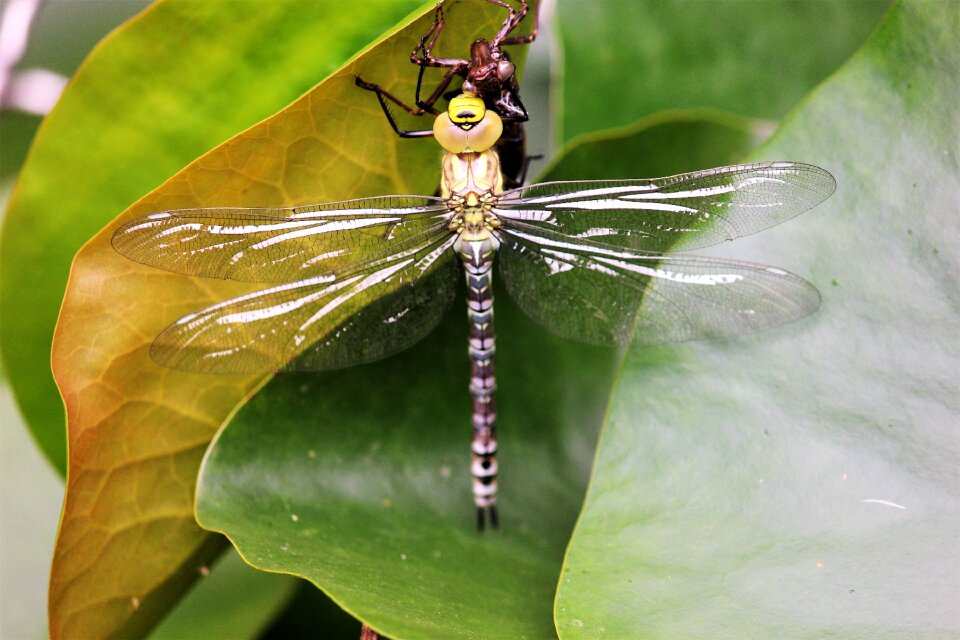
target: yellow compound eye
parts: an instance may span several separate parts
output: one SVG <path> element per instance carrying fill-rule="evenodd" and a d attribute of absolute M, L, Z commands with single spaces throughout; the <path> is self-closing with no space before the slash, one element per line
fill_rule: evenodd
<path fill-rule="evenodd" d="M 494 111 L 487 111 L 482 119 L 468 134 L 468 142 L 470 150 L 477 152 L 485 151 L 493 147 L 502 135 L 503 127 L 500 117 Z"/>
<path fill-rule="evenodd" d="M 486 111 L 482 98 L 464 93 L 450 100 L 447 113 L 448 113 L 451 121 L 456 124 L 474 124 L 480 122 L 483 118 Z"/>
<path fill-rule="evenodd" d="M 464 152 L 467 145 L 466 140 L 466 132 L 452 122 L 448 113 L 444 112 L 439 115 L 435 120 L 433 128 L 434 136 L 438 143 L 447 151 L 455 154 Z"/>
<path fill-rule="evenodd" d="M 503 127 L 501 119 L 495 112 L 486 111 L 482 119 L 476 124 L 469 128 L 464 128 L 452 122 L 449 113 L 441 113 L 434 122 L 433 130 L 435 138 L 446 151 L 456 154 L 471 152 L 482 152 L 491 148 L 501 136 Z"/>

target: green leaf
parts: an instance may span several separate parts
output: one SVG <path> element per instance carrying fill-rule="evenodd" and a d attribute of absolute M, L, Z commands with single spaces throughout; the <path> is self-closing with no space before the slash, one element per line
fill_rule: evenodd
<path fill-rule="evenodd" d="M 18 402 L 39 445 L 60 471 L 66 467 L 64 413 L 48 366 L 51 340 L 73 254 L 92 236 L 130 204 L 204 152 L 293 101 L 419 3 L 384 0 L 361 3 L 348 10 L 332 4 L 281 0 L 265 6 L 245 3 L 174 1 L 160 2 L 106 38 L 81 67 L 53 111 L 45 119 L 22 172 L 4 221 L 0 263 L 4 276 L 0 284 L 0 342 L 4 364 Z"/>
<path fill-rule="evenodd" d="M 222 538 L 200 531 L 192 517 L 193 485 L 201 455 L 215 430 L 261 381 L 251 377 L 205 377 L 162 369 L 149 359 L 149 345 L 162 328 L 182 314 L 252 288 L 247 283 L 200 281 L 134 264 L 113 252 L 110 242 L 115 223 L 92 238 L 76 256 L 54 338 L 53 371 L 68 410 L 69 470 L 62 524 L 54 557 L 50 590 L 51 636 L 139 636 L 147 631 L 197 576 L 197 570 L 221 550 Z M 418 69 L 409 62 L 410 51 L 433 22 L 433 5 L 425 5 L 416 17 L 373 47 L 361 52 L 289 106 L 205 154 L 125 210 L 116 223 L 158 210 L 198 206 L 291 205 L 394 192 L 431 192 L 435 186 L 437 149 L 396 138 L 373 96 L 355 87 L 356 75 L 379 81 L 405 95 L 412 95 Z M 146 59 L 158 66 L 154 53 L 169 55 L 172 64 L 192 78 L 191 52 L 213 67 L 239 64 L 266 74 L 276 63 L 270 51 L 283 49 L 294 67 L 312 52 L 328 62 L 360 46 L 356 43 L 395 19 L 407 6 L 390 2 L 365 5 L 350 13 L 334 3 L 271 3 L 269 12 L 254 4 L 169 2 L 158 7 L 118 36 L 115 46 L 135 49 L 134 63 Z M 450 25 L 437 52 L 494 30 L 504 20 L 502 7 L 473 0 L 448 6 L 448 21 L 455 14 L 471 19 Z M 85 96 L 87 109 L 103 109 L 112 96 L 91 62 L 85 78 L 102 92 Z M 201 50 L 190 52 L 179 46 L 184 21 L 199 23 L 207 37 Z M 131 113 L 134 121 L 168 106 L 161 100 Z M 174 114 L 197 127 L 207 126 L 214 113 L 192 120 L 190 111 Z M 128 113 L 112 106 L 108 112 L 120 120 Z M 95 58 L 110 67 L 113 55 Z M 52 198 L 48 184 L 42 195 Z M 231 55 L 239 45 L 242 56 Z"/>
<path fill-rule="evenodd" d="M 247 561 L 257 567 L 307 577 L 352 613 L 383 633 L 395 638 L 544 638 L 553 635 L 552 604 L 561 561 L 586 484 L 596 430 L 604 408 L 618 353 L 557 340 L 522 315 L 504 293 L 497 289 L 499 408 L 502 531 L 477 533 L 468 472 L 470 435 L 469 373 L 462 300 L 436 333 L 411 350 L 379 364 L 316 376 L 278 376 L 225 427 L 209 450 L 198 484 L 197 515 L 201 525 L 227 534 Z M 645 135 L 658 140 L 664 128 L 700 139 L 699 159 L 708 163 L 727 158 L 731 147 L 752 148 L 750 121 L 704 114 L 677 114 L 677 121 L 652 120 L 649 128 L 573 148 L 555 167 L 554 174 L 588 171 L 594 145 L 620 145 L 645 149 Z M 681 153 L 648 156 L 649 171 L 677 171 L 691 160 Z"/>
<path fill-rule="evenodd" d="M 298 582 L 288 577 L 253 570 L 234 553 L 230 552 L 223 555 L 209 571 L 205 567 L 201 572 L 202 578 L 187 595 L 153 631 L 149 636 L 150 640 L 181 640 L 189 638 L 208 640 L 237 640 L 258 638 L 273 619 L 293 597 Z"/>
<path fill-rule="evenodd" d="M 788 268 L 811 279 L 823 291 L 823 307 L 815 316 L 777 332 L 736 341 L 631 351 L 621 372 L 602 435 L 592 483 L 566 559 L 556 606 L 557 626 L 563 638 L 745 638 L 944 638 L 960 634 L 955 611 L 958 515 L 957 416 L 960 412 L 957 384 L 960 324 L 956 206 L 960 185 L 956 140 L 960 86 L 959 13 L 948 3 L 903 2 L 895 7 L 864 48 L 792 115 L 759 157 L 806 160 L 831 170 L 837 178 L 838 193 L 821 208 L 724 253 Z"/>
<path fill-rule="evenodd" d="M 546 171 L 544 181 L 622 179 L 636 178 L 639 170 L 648 176 L 663 176 L 736 163 L 744 158 L 770 134 L 769 123 L 708 109 L 668 110 L 628 126 L 582 135 L 572 141 L 561 150 L 561 154 Z"/>
<path fill-rule="evenodd" d="M 498 304 L 498 319 L 516 331 L 504 336 L 499 366 L 504 386 L 499 398 L 503 531 L 480 535 L 476 530 L 468 467 L 470 437 L 466 325 L 460 313 L 450 315 L 438 331 L 411 351 L 375 365 L 321 375 L 284 375 L 275 379 L 237 415 L 212 446 L 198 481 L 197 516 L 203 526 L 228 533 L 245 559 L 256 567 L 303 576 L 322 587 L 344 608 L 390 637 L 546 637 L 552 627 L 550 608 L 563 551 L 582 497 L 595 432 L 610 381 L 614 355 L 552 339 L 523 319 L 512 306 Z M 586 373 L 574 395 L 568 382 Z M 549 378 L 536 373 L 545 362 L 551 368 Z"/>
<path fill-rule="evenodd" d="M 50 337 L 41 330 L 52 310 L 43 307 L 62 274 L 33 269 L 40 252 L 50 251 L 51 263 L 68 255 L 79 240 L 197 152 L 302 92 L 410 8 L 393 2 L 368 4 L 346 13 L 340 5 L 293 2 L 269 4 L 168 2 L 159 4 L 107 40 L 85 64 L 41 132 L 12 203 L 3 256 L 13 266 L 4 272 L 7 363 L 20 386 L 38 394 L 42 384 L 40 346 Z M 57 329 L 52 363 L 68 410 L 70 464 L 62 522 L 53 564 L 50 594 L 51 636 L 58 637 L 142 636 L 222 548 L 222 541 L 198 529 L 193 519 L 193 483 L 201 455 L 213 433 L 257 381 L 247 378 L 203 378 L 161 370 L 146 355 L 153 336 L 178 314 L 239 289 L 229 283 L 203 283 L 140 267 L 117 256 L 109 246 L 113 224 L 91 239 L 76 257 Z M 391 73 L 414 66 L 396 54 L 413 36 L 408 35 L 359 57 L 289 107 L 211 151 L 126 210 L 122 219 L 168 207 L 243 204 L 289 204 L 397 190 L 399 185 L 426 189 L 435 179 L 417 173 L 416 151 L 410 166 L 394 167 L 396 141 L 381 117 L 376 101 L 353 86 L 354 75 L 370 68 Z M 355 111 L 369 114 L 364 127 L 343 126 Z M 409 28 L 419 37 L 433 18 L 429 5 L 421 22 Z M 239 121 L 222 115 L 228 108 L 242 112 Z"/>
<path fill-rule="evenodd" d="M 711 107 L 751 117 L 778 120 L 815 86 L 844 62 L 868 36 L 888 6 L 888 1 L 832 0 L 749 0 L 714 2 L 680 0 L 595 1 L 557 2 L 557 24 L 563 44 L 562 122 L 556 125 L 563 141 L 589 131 L 621 126 L 665 109 Z"/>

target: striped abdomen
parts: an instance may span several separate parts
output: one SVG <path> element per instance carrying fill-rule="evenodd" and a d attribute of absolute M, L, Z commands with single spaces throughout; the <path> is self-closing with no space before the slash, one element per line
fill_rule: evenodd
<path fill-rule="evenodd" d="M 497 445 L 495 424 L 496 420 L 495 395 L 496 386 L 494 364 L 495 342 L 493 316 L 492 260 L 479 265 L 464 261 L 467 286 L 467 299 L 469 326 L 469 351 L 471 366 L 470 390 L 472 399 L 472 421 L 473 431 L 471 467 L 474 500 L 478 510 L 478 524 L 482 529 L 485 510 L 489 512 L 491 526 L 497 527 L 496 499 L 497 495 Z"/>

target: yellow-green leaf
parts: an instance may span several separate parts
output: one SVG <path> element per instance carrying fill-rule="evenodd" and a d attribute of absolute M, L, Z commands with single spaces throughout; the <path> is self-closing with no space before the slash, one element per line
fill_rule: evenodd
<path fill-rule="evenodd" d="M 249 288 L 235 283 L 200 281 L 139 266 L 115 254 L 109 243 L 115 224 L 159 209 L 220 205 L 288 205 L 394 192 L 431 193 L 436 183 L 436 147 L 394 138 L 373 96 L 354 86 L 356 73 L 411 96 L 417 70 L 409 61 L 409 52 L 432 22 L 432 7 L 426 6 L 418 21 L 357 57 L 282 111 L 220 145 L 143 197 L 85 245 L 74 261 L 54 341 L 53 370 L 67 407 L 69 461 L 66 496 L 50 591 L 52 637 L 138 636 L 150 627 L 194 578 L 199 567 L 221 548 L 220 538 L 200 531 L 192 517 L 193 485 L 199 460 L 213 432 L 256 385 L 258 379 L 206 377 L 164 370 L 151 361 L 147 352 L 154 335 L 179 315 Z M 290 2 L 269 4 L 165 2 L 113 36 L 87 62 L 42 133 L 13 205 L 14 214 L 56 215 L 60 199 L 87 213 L 88 226 L 101 225 L 136 194 L 158 174 L 155 164 L 170 168 L 208 137 L 183 132 L 210 126 L 209 101 L 220 111 L 246 101 L 267 103 L 308 88 L 374 34 L 402 16 L 410 6 L 394 2 L 368 3 L 349 11 L 339 4 Z M 118 195 L 109 180 L 82 181 L 83 147 L 45 142 L 58 131 L 79 125 L 90 112 L 103 144 L 119 156 L 97 153 L 97 171 L 109 169 Z M 492 31 L 502 18 L 501 10 L 484 2 L 452 5 L 447 14 L 477 10 L 470 29 L 451 27 L 444 35 L 452 45 Z M 170 88 L 157 94 L 138 74 L 181 77 L 183 91 L 198 83 L 205 91 L 191 94 L 196 112 Z M 244 70 L 241 86 L 208 84 L 207 74 L 234 68 Z M 162 162 L 148 154 L 156 146 L 172 154 Z M 73 170 L 57 169 L 56 157 L 67 159 Z M 149 160 L 137 161 L 131 150 L 144 152 Z M 116 89 L 129 76 L 133 86 Z"/>
<path fill-rule="evenodd" d="M 958 443 L 960 333 L 957 204 L 960 187 L 957 130 L 960 89 L 960 13 L 948 3 L 909 1 L 897 4 L 862 49 L 790 115 L 758 159 L 803 159 L 829 169 L 837 178 L 837 193 L 827 202 L 796 220 L 722 248 L 725 255 L 789 268 L 811 279 L 823 293 L 822 309 L 803 321 L 768 334 L 735 340 L 629 352 L 614 390 L 587 499 L 569 548 L 556 602 L 557 627 L 562 638 L 763 638 L 926 639 L 958 637 L 957 615 Z"/>

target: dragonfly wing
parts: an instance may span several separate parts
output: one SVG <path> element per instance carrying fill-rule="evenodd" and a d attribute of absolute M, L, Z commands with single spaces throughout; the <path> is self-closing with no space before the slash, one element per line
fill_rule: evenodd
<path fill-rule="evenodd" d="M 816 166 L 791 162 L 767 162 L 723 167 L 658 179 L 560 182 L 537 184 L 512 190 L 501 196 L 495 209 L 497 216 L 560 231 L 576 239 L 590 239 L 638 251 L 665 252 L 700 248 L 754 233 L 785 221 L 817 205 L 833 193 L 836 183 L 831 174 Z"/>
<path fill-rule="evenodd" d="M 219 374 L 261 373 L 276 370 L 328 370 L 373 361 L 412 346 L 434 328 L 451 302 L 456 288 L 456 260 L 449 248 L 455 238 L 445 229 L 425 241 L 400 243 L 394 253 L 338 275 L 320 275 L 230 299 L 179 319 L 156 338 L 150 353 L 161 365 L 186 371 Z"/>
<path fill-rule="evenodd" d="M 554 333 L 575 340 L 605 345 L 655 344 L 705 338 L 724 338 L 751 333 L 797 320 L 819 308 L 820 294 L 813 285 L 793 274 L 773 267 L 700 256 L 646 254 L 580 239 L 514 222 L 501 231 L 502 242 L 507 246 L 500 252 L 501 272 L 509 292 L 525 312 Z"/>
<path fill-rule="evenodd" d="M 334 329 L 288 364 L 285 370 L 312 371 L 339 369 L 379 360 L 411 347 L 432 332 L 452 304 L 460 281 L 458 262 L 448 250 L 432 268 L 428 269 L 411 282 L 389 292 L 349 316 Z"/>
<path fill-rule="evenodd" d="M 126 223 L 115 232 L 112 241 L 114 248 L 124 256 L 147 265 L 187 275 L 255 282 L 287 282 L 320 274 L 336 273 L 376 252 L 381 252 L 404 238 L 441 228 L 451 212 L 443 199 L 417 196 L 385 196 L 292 208 L 252 209 L 229 208 L 173 210 L 151 214 Z"/>

